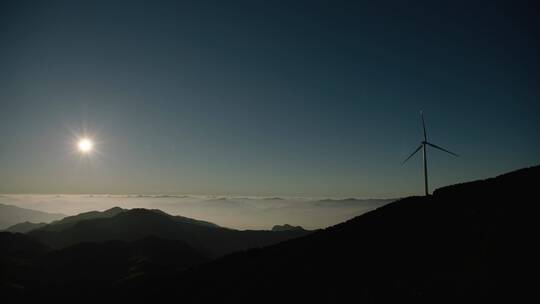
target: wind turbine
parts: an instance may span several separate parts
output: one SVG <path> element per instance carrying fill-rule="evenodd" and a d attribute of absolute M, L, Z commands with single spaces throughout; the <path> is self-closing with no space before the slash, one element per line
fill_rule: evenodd
<path fill-rule="evenodd" d="M 427 158 L 427 149 L 426 151 L 427 146 L 430 146 L 457 157 L 458 155 L 450 151 L 429 142 L 427 140 L 426 128 L 423 113 L 424 112 L 420 111 L 421 119 L 422 119 L 423 131 L 424 140 L 423 140 L 418 148 L 410 155 L 404 160 L 402 164 L 404 164 L 415 154 L 421 149 L 423 150 L 423 165 L 424 173 L 425 195 L 429 195 L 428 185 L 428 181 Z"/>

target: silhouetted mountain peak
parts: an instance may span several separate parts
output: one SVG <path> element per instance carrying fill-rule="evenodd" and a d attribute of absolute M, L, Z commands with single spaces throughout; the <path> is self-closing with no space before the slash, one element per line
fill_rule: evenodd
<path fill-rule="evenodd" d="M 124 209 L 118 207 L 114 207 L 103 211 L 91 211 L 78 214 L 77 215 L 64 217 L 63 219 L 55 221 L 41 228 L 35 230 L 48 231 L 59 231 L 64 230 L 71 227 L 75 225 L 81 221 L 86 220 L 102 218 L 107 218 L 112 217 L 125 211 Z"/>
<path fill-rule="evenodd" d="M 138 208 L 134 208 L 120 213 L 113 217 L 113 220 L 120 221 L 118 220 L 127 221 L 139 221 L 141 224 L 147 222 L 161 222 L 165 221 L 170 222 L 174 222 L 173 218 L 168 214 L 164 212 L 150 209 Z"/>
<path fill-rule="evenodd" d="M 132 209 L 127 210 L 124 212 L 124 215 L 146 215 L 155 216 L 155 215 L 167 217 L 170 216 L 170 215 L 160 210 L 154 209 L 138 208 L 134 208 Z"/>
<path fill-rule="evenodd" d="M 217 228 L 221 227 L 213 223 L 194 219 L 186 217 L 175 215 L 177 216 L 171 215 L 161 210 L 157 209 L 133 208 L 135 209 L 126 210 L 122 212 L 122 216 L 131 217 L 143 217 L 147 216 L 151 217 L 162 218 L 172 221 L 180 223 L 190 224 L 207 227 Z"/>
<path fill-rule="evenodd" d="M 113 207 L 102 212 L 105 214 L 117 214 L 126 210 L 126 209 L 121 208 L 116 206 L 117 207 Z"/>
<path fill-rule="evenodd" d="M 294 226 L 287 224 L 283 224 L 285 225 L 277 225 L 273 226 L 271 230 L 274 231 L 307 231 L 300 226 Z"/>

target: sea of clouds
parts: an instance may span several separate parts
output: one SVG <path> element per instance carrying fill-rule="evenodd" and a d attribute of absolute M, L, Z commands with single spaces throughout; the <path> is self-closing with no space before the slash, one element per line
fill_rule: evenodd
<path fill-rule="evenodd" d="M 102 194 L 98 195 L 44 194 L 19 194 L 13 195 L 5 194 L 0 196 L 0 204 L 4 204 L 53 213 L 60 213 L 71 215 L 94 210 L 102 211 L 116 206 L 129 209 L 134 208 L 160 209 L 170 214 L 183 216 L 212 222 L 221 226 L 238 229 L 270 229 L 275 225 L 289 224 L 302 226 L 306 229 L 313 229 L 324 228 L 342 222 L 391 202 L 396 199 L 358 199 L 354 198 L 338 199 L 328 199 L 297 197 L 273 197 L 174 195 L 112 195 Z"/>

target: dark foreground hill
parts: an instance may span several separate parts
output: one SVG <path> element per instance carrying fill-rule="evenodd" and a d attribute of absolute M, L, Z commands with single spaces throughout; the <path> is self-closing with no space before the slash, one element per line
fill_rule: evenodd
<path fill-rule="evenodd" d="M 48 278 L 33 288 L 40 288 L 39 293 L 45 296 L 55 296 L 59 290 L 68 289 L 79 294 L 103 292 L 123 280 L 158 275 L 162 275 L 209 261 L 207 257 L 183 242 L 175 240 L 167 240 L 152 236 L 130 242 L 120 241 L 109 241 L 101 243 L 81 243 L 63 249 L 51 251 L 35 260 L 32 271 L 34 276 L 40 276 Z"/>
<path fill-rule="evenodd" d="M 152 236 L 147 237 L 130 242 L 120 241 L 109 241 L 101 243 L 80 243 L 63 249 L 55 250 L 38 242 L 30 236 L 18 233 L 0 232 L 0 293 L 9 299 L 24 299 L 31 295 L 37 295 L 41 298 L 62 298 L 68 295 L 79 295 L 83 296 L 103 294 L 107 294 L 114 285 L 126 280 L 142 277 L 161 276 L 209 261 L 204 255 L 183 242 L 174 240 L 167 240 Z"/>
<path fill-rule="evenodd" d="M 133 280 L 125 284 L 119 296 L 158 298 L 164 295 L 181 295 L 183 302 L 203 303 L 220 302 L 228 303 L 251 302 L 343 303 L 353 301 L 359 303 L 440 303 L 485 302 L 489 300 L 517 300 L 531 291 L 532 283 L 527 284 L 525 279 L 535 259 L 530 249 L 535 245 L 539 230 L 535 205 L 538 201 L 537 185 L 540 180 L 540 166 L 513 172 L 487 180 L 455 185 L 438 189 L 432 196 L 406 198 L 349 221 L 310 235 L 265 248 L 236 253 L 188 271 L 184 271 L 156 280 Z"/>

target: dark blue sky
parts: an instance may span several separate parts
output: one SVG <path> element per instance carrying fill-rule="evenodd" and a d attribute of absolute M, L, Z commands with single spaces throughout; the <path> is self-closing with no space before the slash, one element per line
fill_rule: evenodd
<path fill-rule="evenodd" d="M 461 155 L 458 159 L 432 149 L 429 156 L 432 187 L 489 176 L 540 162 L 538 10 L 533 1 L 446 1 L 411 1 L 369 1 L 259 1 L 2 1 L 0 8 L 0 193 L 119 193 L 178 192 L 182 193 L 388 197 L 422 193 L 421 157 L 416 157 L 404 166 L 400 163 L 419 143 L 422 134 L 418 111 L 424 109 L 430 140 Z M 85 133 L 94 138 L 98 152 L 83 160 L 73 149 L 77 136 Z"/>

